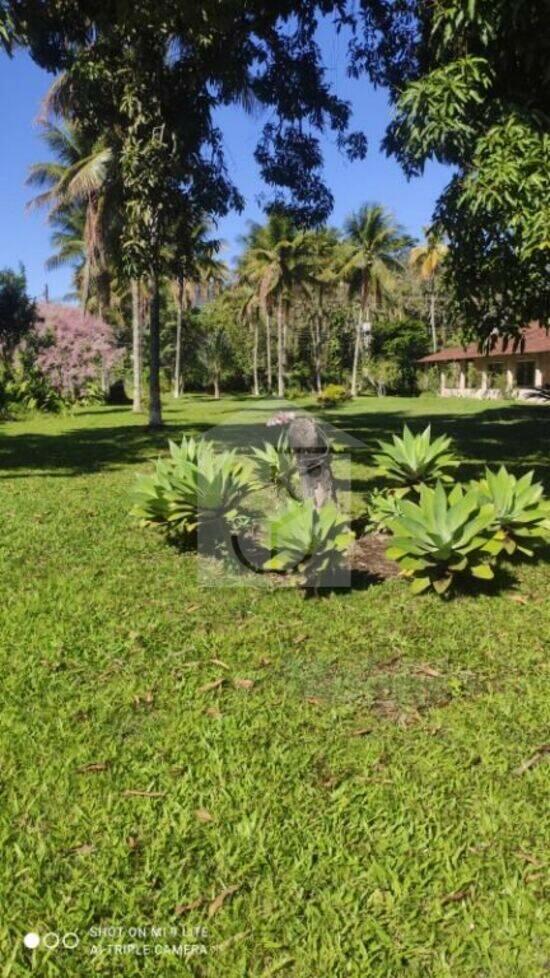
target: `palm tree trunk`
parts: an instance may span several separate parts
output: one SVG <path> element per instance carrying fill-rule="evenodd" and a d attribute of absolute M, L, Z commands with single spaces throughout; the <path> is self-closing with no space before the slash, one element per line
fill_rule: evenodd
<path fill-rule="evenodd" d="M 321 312 L 321 308 L 319 308 L 318 313 L 315 318 L 313 326 L 313 348 L 314 364 L 315 384 L 317 393 L 321 393 L 322 389 L 321 362 L 321 328 L 320 324 Z"/>
<path fill-rule="evenodd" d="M 181 276 L 178 283 L 178 295 L 177 310 L 176 333 L 175 356 L 174 381 L 174 386 L 173 393 L 175 399 L 179 398 L 181 391 L 181 355 L 183 314 L 184 296 L 184 280 Z"/>
<path fill-rule="evenodd" d="M 154 428 L 159 428 L 163 426 L 160 387 L 160 300 L 158 274 L 154 273 L 151 277 L 150 288 L 150 344 L 149 417 L 149 427 Z"/>
<path fill-rule="evenodd" d="M 220 399 L 219 376 L 216 372 L 213 379 L 214 391 L 214 397 L 217 401 Z"/>
<path fill-rule="evenodd" d="M 357 396 L 358 386 L 358 377 L 361 341 L 361 333 L 362 313 L 360 313 L 356 326 L 353 363 L 351 381 L 351 396 L 353 397 Z"/>
<path fill-rule="evenodd" d="M 253 333 L 253 395 L 257 397 L 260 393 L 259 387 L 258 368 L 258 353 L 259 333 L 258 318 L 254 316 Z"/>
<path fill-rule="evenodd" d="M 277 311 L 277 389 L 278 397 L 284 397 L 284 314 L 283 297 L 281 293 L 279 297 Z"/>
<path fill-rule="evenodd" d="M 132 349 L 133 371 L 133 403 L 132 410 L 136 413 L 141 412 L 142 408 L 141 401 L 142 348 L 140 304 L 139 287 L 139 281 L 134 278 L 131 282 L 132 310 Z"/>
<path fill-rule="evenodd" d="M 432 287 L 430 294 L 430 323 L 432 339 L 433 352 L 437 352 L 436 314 L 436 301 L 434 288 Z"/>
<path fill-rule="evenodd" d="M 272 380 L 272 367 L 271 344 L 271 327 L 269 311 L 266 310 L 265 317 L 266 339 L 266 362 L 267 384 L 268 392 L 272 394 L 272 389 L 273 385 Z"/>

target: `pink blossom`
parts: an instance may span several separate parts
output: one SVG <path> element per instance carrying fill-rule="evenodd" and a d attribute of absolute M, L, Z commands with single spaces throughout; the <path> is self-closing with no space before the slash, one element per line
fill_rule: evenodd
<path fill-rule="evenodd" d="M 82 395 L 90 381 L 97 380 L 115 367 L 124 356 L 124 352 L 116 347 L 116 342 L 111 326 L 98 317 L 83 312 L 78 308 L 60 304 L 40 303 L 38 307 L 38 320 L 35 333 L 49 343 L 38 353 L 37 364 L 53 386 L 62 396 L 75 399 Z"/>

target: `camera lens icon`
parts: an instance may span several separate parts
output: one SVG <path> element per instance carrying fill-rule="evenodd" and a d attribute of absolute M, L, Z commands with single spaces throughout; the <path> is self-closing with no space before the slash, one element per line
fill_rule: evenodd
<path fill-rule="evenodd" d="M 75 949 L 79 943 L 79 936 L 74 932 L 68 932 L 61 934 L 54 932 L 47 932 L 41 937 L 37 932 L 28 932 L 23 939 L 23 943 L 26 948 L 33 950 L 39 947 L 41 943 L 47 950 L 55 950 L 60 946 L 70 950 Z"/>

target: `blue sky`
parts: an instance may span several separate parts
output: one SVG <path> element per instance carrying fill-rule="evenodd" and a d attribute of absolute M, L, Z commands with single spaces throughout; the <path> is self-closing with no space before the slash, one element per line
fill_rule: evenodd
<path fill-rule="evenodd" d="M 62 297 L 70 288 L 70 269 L 46 273 L 43 264 L 50 252 L 49 231 L 45 213 L 27 213 L 24 207 L 31 193 L 24 183 L 29 164 L 46 157 L 35 118 L 51 77 L 35 66 L 25 53 L 20 52 L 11 60 L 0 54 L 0 267 L 25 264 L 30 294 L 41 295 L 47 282 L 52 299 Z M 367 161 L 350 163 L 339 153 L 331 136 L 324 136 L 325 176 L 336 200 L 331 223 L 339 226 L 348 214 L 365 201 L 379 201 L 392 210 L 411 234 L 419 236 L 430 218 L 435 201 L 449 178 L 449 169 L 430 163 L 422 177 L 408 183 L 397 163 L 383 154 L 378 148 L 390 113 L 384 91 L 374 91 L 366 79 L 352 80 L 347 77 L 345 67 L 345 41 L 323 29 L 321 41 L 330 79 L 339 96 L 351 102 L 353 109 L 353 128 L 365 130 L 369 141 Z M 218 233 L 226 243 L 223 257 L 229 261 L 239 249 L 238 237 L 246 231 L 248 220 L 261 220 L 262 212 L 257 199 L 264 189 L 252 156 L 259 132 L 267 117 L 253 118 L 232 107 L 219 112 L 219 123 L 225 135 L 229 170 L 248 202 L 242 215 L 232 214 L 220 222 Z"/>

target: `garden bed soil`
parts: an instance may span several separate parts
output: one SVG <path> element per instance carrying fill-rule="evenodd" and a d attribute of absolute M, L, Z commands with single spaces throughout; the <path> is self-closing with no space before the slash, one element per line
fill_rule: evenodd
<path fill-rule="evenodd" d="M 389 544 L 389 537 L 378 533 L 372 533 L 359 538 L 352 546 L 349 557 L 352 570 L 359 571 L 379 580 L 384 580 L 397 577 L 400 572 L 398 564 L 386 557 L 386 550 Z"/>

